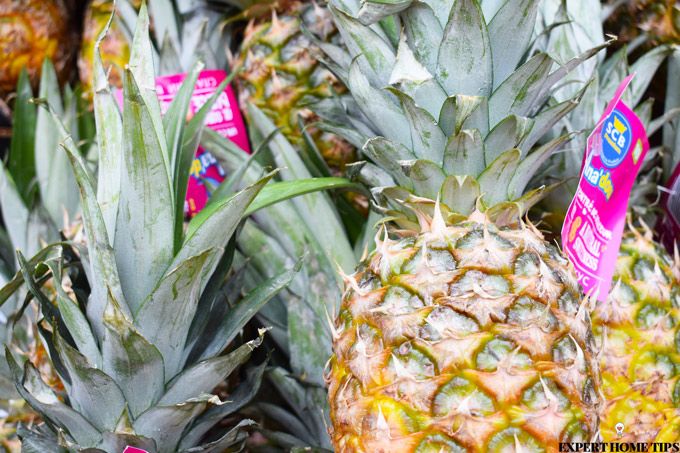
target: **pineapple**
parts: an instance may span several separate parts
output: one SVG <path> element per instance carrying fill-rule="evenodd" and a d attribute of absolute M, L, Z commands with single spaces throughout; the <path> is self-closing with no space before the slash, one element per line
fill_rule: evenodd
<path fill-rule="evenodd" d="M 6 98 L 15 88 L 22 68 L 26 68 L 33 86 L 37 86 L 40 75 L 40 70 L 44 59 L 48 58 L 53 61 L 61 82 L 66 82 L 70 75 L 76 39 L 70 19 L 70 12 L 64 0 L 0 0 L 0 98 Z"/>
<path fill-rule="evenodd" d="M 668 152 L 658 148 L 649 152 L 640 180 L 631 195 L 631 215 L 641 227 L 631 227 L 624 237 L 617 263 L 613 288 L 607 301 L 596 305 L 593 320 L 602 380 L 602 389 L 606 402 L 601 431 L 605 441 L 640 442 L 680 442 L 680 386 L 678 382 L 680 359 L 677 343 L 673 340 L 678 334 L 678 261 L 671 258 L 654 239 L 644 219 L 652 220 L 654 214 L 650 208 L 664 177 L 664 167 L 672 167 L 674 163 L 665 156 Z M 669 114 L 652 120 L 652 100 L 643 100 L 643 95 L 671 50 L 663 46 L 645 52 L 633 65 L 629 65 L 625 48 L 617 51 L 594 69 L 591 85 L 582 96 L 582 105 L 573 110 L 555 129 L 554 134 L 570 133 L 595 126 L 617 86 L 630 71 L 638 74 L 623 98 L 642 118 L 651 136 L 673 118 L 674 101 L 668 100 L 666 108 Z M 587 133 L 575 139 L 572 152 L 556 155 L 541 180 L 548 183 L 553 182 L 552 177 L 578 179 Z M 575 188 L 570 185 L 568 190 L 547 199 L 544 216 L 558 233 Z M 592 13 L 589 7 L 572 11 L 568 27 L 585 28 Z M 564 45 L 560 48 L 565 55 L 575 55 L 578 49 Z M 619 423 L 624 424 L 624 436 L 618 437 L 615 427 Z M 678 86 L 674 76 L 669 76 L 669 87 Z M 671 136 L 669 146 L 675 144 Z"/>
<path fill-rule="evenodd" d="M 183 229 L 183 202 L 190 165 L 211 100 L 187 123 L 188 97 L 180 95 L 162 120 L 155 92 L 147 10 L 142 6 L 125 81 L 125 98 L 122 119 L 110 90 L 101 60 L 95 50 L 95 113 L 99 151 L 99 167 L 96 191 L 90 169 L 55 113 L 54 120 L 60 127 L 61 152 L 67 154 L 80 190 L 86 244 L 52 242 L 30 259 L 17 252 L 20 270 L 2 292 L 3 301 L 24 282 L 45 317 L 38 322 L 39 332 L 65 388 L 64 396 L 47 384 L 30 361 L 23 362 L 9 349 L 5 352 L 19 393 L 42 417 L 45 424 L 23 428 L 20 433 L 26 451 L 93 451 L 120 453 L 128 445 L 156 453 L 193 450 L 222 451 L 239 447 L 246 436 L 242 429 L 253 424 L 245 419 L 231 429 L 222 420 L 240 408 L 258 386 L 263 366 L 250 370 L 225 403 L 210 392 L 240 365 L 246 361 L 261 337 L 223 354 L 252 314 L 290 281 L 296 270 L 283 270 L 237 302 L 238 286 L 228 275 L 234 253 L 234 233 L 247 212 L 277 200 L 281 189 L 274 188 L 256 208 L 252 203 L 271 175 L 235 194 L 225 193 Z M 180 90 L 189 93 L 202 67 L 197 63 Z M 57 294 L 52 302 L 43 287 L 48 279 Z"/>
<path fill-rule="evenodd" d="M 606 407 L 602 420 L 601 431 L 604 441 L 639 442 L 680 442 L 680 343 L 680 255 L 672 259 L 663 247 L 654 242 L 651 230 L 643 222 L 641 228 L 630 227 L 623 240 L 614 278 L 615 283 L 606 303 L 599 303 L 593 315 L 594 330 L 602 349 L 600 357 L 603 392 L 606 398 Z M 617 436 L 615 425 L 621 422 L 625 428 L 623 436 Z"/>
<path fill-rule="evenodd" d="M 623 2 L 611 0 L 608 4 L 606 23 L 608 29 L 617 35 L 621 41 L 625 43 L 634 41 L 643 33 L 647 35 L 645 39 L 655 43 L 678 43 L 680 39 L 680 7 L 676 0 L 628 0 Z"/>
<path fill-rule="evenodd" d="M 528 52 L 540 2 L 536 1 L 479 2 L 475 0 L 435 2 L 385 2 L 337 0 L 330 7 L 348 53 L 327 46 L 328 55 L 352 96 L 341 105 L 317 109 L 339 133 L 363 143 L 362 152 L 371 160 L 355 170 L 358 177 L 373 186 L 373 196 L 386 218 L 376 237 L 376 247 L 346 280 L 346 290 L 333 327 L 333 353 L 327 375 L 334 445 L 337 452 L 368 451 L 412 452 L 431 451 L 558 451 L 558 442 L 587 442 L 597 436 L 601 404 L 599 375 L 588 309 L 568 260 L 521 216 L 549 189 L 541 186 L 527 190 L 533 172 L 568 137 L 560 136 L 536 150 L 535 142 L 576 105 L 574 98 L 544 109 L 551 88 L 573 68 L 600 51 L 600 45 L 558 67 L 548 54 Z"/>
<path fill-rule="evenodd" d="M 244 5 L 243 17 L 256 16 L 248 24 L 234 67 L 243 67 L 238 77 L 239 99 L 243 110 L 247 112 L 247 105 L 254 104 L 271 118 L 290 142 L 298 148 L 304 145 L 302 127 L 304 127 L 326 162 L 335 174 L 342 172 L 347 164 L 356 160 L 355 149 L 347 142 L 332 134 L 318 129 L 312 124 L 316 119 L 313 114 L 305 105 L 311 101 L 331 97 L 334 93 L 343 91 L 344 87 L 331 72 L 319 62 L 320 52 L 319 43 L 336 43 L 339 37 L 327 8 L 313 1 L 282 0 L 271 5 L 271 20 L 263 20 L 262 5 L 256 3 L 249 8 Z M 302 116 L 302 125 L 298 121 Z"/>

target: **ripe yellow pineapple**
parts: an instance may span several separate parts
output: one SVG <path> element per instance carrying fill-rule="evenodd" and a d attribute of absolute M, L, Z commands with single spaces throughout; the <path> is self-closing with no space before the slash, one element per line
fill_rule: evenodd
<path fill-rule="evenodd" d="M 337 452 L 558 452 L 560 442 L 587 442 L 597 436 L 602 395 L 587 301 L 583 300 L 573 270 L 564 256 L 521 216 L 546 193 L 546 187 L 529 187 L 532 174 L 567 137 L 559 137 L 536 149 L 533 144 L 554 124 L 575 106 L 575 99 L 546 107 L 552 86 L 602 47 L 590 50 L 556 70 L 549 54 L 528 52 L 540 1 L 510 0 L 500 5 L 472 0 L 384 3 L 370 0 L 359 2 L 336 0 L 329 6 L 348 50 L 328 52 L 354 100 L 331 110 L 318 112 L 347 137 L 361 135 L 363 153 L 371 161 L 356 172 L 368 184 L 386 219 L 385 229 L 377 235 L 376 248 L 346 280 L 346 291 L 333 327 L 333 354 L 327 374 L 334 446 Z"/>
<path fill-rule="evenodd" d="M 71 73 L 71 65 L 76 42 L 72 26 L 69 22 L 69 12 L 63 0 L 0 0 L 0 98 L 4 98 L 15 89 L 21 71 L 25 66 L 33 86 L 37 86 L 43 61 L 47 58 L 51 59 L 63 84 Z"/>
<path fill-rule="evenodd" d="M 631 226 L 624 237 L 616 268 L 615 283 L 607 302 L 598 304 L 593 316 L 594 331 L 602 350 L 600 360 L 606 407 L 602 420 L 601 430 L 604 441 L 639 442 L 680 442 L 680 257 L 671 258 L 663 247 L 653 241 L 652 233 L 643 222 L 641 230 Z M 624 425 L 624 437 L 618 437 L 615 426 L 618 422 Z"/>
<path fill-rule="evenodd" d="M 345 165 L 355 160 L 355 150 L 348 142 L 310 125 L 316 118 L 305 106 L 307 102 L 330 97 L 336 92 L 341 92 L 344 88 L 334 75 L 319 62 L 320 50 L 315 42 L 303 33 L 303 27 L 320 42 L 334 42 L 338 37 L 328 9 L 313 1 L 283 0 L 273 3 L 264 14 L 259 4 L 244 11 L 243 16 L 252 17 L 244 33 L 244 39 L 234 66 L 242 66 L 242 71 L 238 79 L 239 99 L 243 109 L 249 104 L 254 104 L 268 115 L 291 143 L 299 147 L 303 141 L 302 131 L 298 123 L 298 115 L 302 116 L 304 124 L 327 164 L 335 171 L 343 170 Z"/>

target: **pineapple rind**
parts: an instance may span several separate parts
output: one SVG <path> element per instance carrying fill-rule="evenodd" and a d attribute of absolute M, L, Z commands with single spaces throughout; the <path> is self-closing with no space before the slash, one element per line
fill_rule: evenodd
<path fill-rule="evenodd" d="M 70 71 L 74 38 L 65 6 L 61 0 L 32 0 L 18 1 L 2 0 L 0 4 L 0 99 L 14 91 L 21 70 L 26 68 L 33 86 L 37 86 L 43 61 L 48 57 L 54 64 L 61 82 L 65 81 Z"/>
<path fill-rule="evenodd" d="M 598 305 L 593 315 L 594 332 L 602 350 L 599 361 L 602 374 L 602 388 L 607 401 L 601 424 L 601 432 L 605 441 L 618 440 L 625 442 L 680 442 L 680 262 L 671 258 L 662 246 L 652 241 L 651 232 L 632 229 L 624 236 L 614 276 L 615 285 L 607 302 Z M 618 437 L 615 427 L 616 423 L 624 423 L 624 437 Z"/>
<path fill-rule="evenodd" d="M 298 123 L 298 117 L 302 116 L 307 131 L 329 166 L 336 171 L 342 170 L 345 165 L 355 160 L 355 150 L 350 144 L 332 134 L 326 133 L 310 125 L 315 119 L 314 114 L 304 105 L 310 101 L 327 98 L 344 89 L 333 74 L 319 62 L 320 48 L 303 32 L 303 28 L 317 39 L 326 42 L 336 42 L 339 36 L 327 8 L 313 3 L 292 1 L 273 11 L 270 20 L 252 20 L 246 29 L 238 60 L 233 66 L 243 65 L 243 69 L 238 78 L 239 100 L 245 112 L 248 104 L 254 104 L 268 115 L 291 143 L 300 147 L 303 142 L 302 131 Z"/>
<path fill-rule="evenodd" d="M 335 327 L 334 353 L 328 378 L 334 443 L 337 451 L 388 451 L 392 452 L 437 451 L 500 451 L 520 444 L 527 451 L 557 451 L 559 442 L 587 442 L 596 435 L 599 404 L 599 387 L 595 349 L 587 309 L 580 300 L 577 282 L 559 251 L 545 242 L 539 232 L 528 225 L 519 231 L 473 220 L 424 232 L 415 238 L 384 239 L 348 280 L 347 288 Z"/>

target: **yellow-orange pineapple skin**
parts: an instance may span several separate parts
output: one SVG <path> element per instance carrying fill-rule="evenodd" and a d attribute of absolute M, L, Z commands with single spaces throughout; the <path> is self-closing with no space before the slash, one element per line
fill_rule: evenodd
<path fill-rule="evenodd" d="M 73 32 L 65 5 L 59 0 L 0 0 L 0 98 L 4 98 L 15 90 L 21 69 L 26 68 L 33 86 L 36 87 L 40 76 L 41 66 L 45 58 L 51 58 L 61 82 L 65 82 L 70 73 L 76 46 Z"/>
<path fill-rule="evenodd" d="M 334 329 L 334 352 L 327 377 L 333 427 L 332 438 L 337 452 L 452 452 L 559 451 L 559 442 L 588 442 L 598 434 L 598 414 L 602 406 L 594 342 L 587 305 L 582 302 L 573 270 L 557 248 L 547 243 L 533 226 L 499 229 L 485 220 L 471 220 L 448 226 L 433 220 L 428 230 L 411 237 L 378 241 L 377 248 L 359 267 L 356 273 L 347 279 L 347 287 Z"/>
<path fill-rule="evenodd" d="M 316 118 L 304 104 L 309 101 L 326 98 L 345 88 L 318 60 L 320 53 L 318 47 L 302 30 L 303 24 L 319 41 L 330 42 L 336 39 L 337 33 L 329 11 L 315 2 L 291 0 L 274 3 L 271 12 L 263 18 L 251 20 L 246 28 L 239 55 L 233 66 L 243 67 L 237 79 L 239 99 L 243 109 L 251 102 L 266 113 L 291 143 L 298 145 L 302 143 L 303 137 L 298 122 L 298 115 L 302 116 L 305 126 L 331 169 L 339 171 L 356 158 L 354 148 L 342 139 L 313 127 Z"/>
<path fill-rule="evenodd" d="M 654 242 L 650 231 L 631 229 L 624 237 L 616 267 L 615 282 L 607 302 L 599 304 L 593 314 L 594 333 L 601 347 L 600 364 L 603 392 L 607 400 L 601 428 L 603 438 L 607 441 L 636 442 L 680 442 L 680 259 L 673 260 L 662 247 Z M 618 436 L 615 426 L 618 422 L 624 425 L 623 436 Z"/>

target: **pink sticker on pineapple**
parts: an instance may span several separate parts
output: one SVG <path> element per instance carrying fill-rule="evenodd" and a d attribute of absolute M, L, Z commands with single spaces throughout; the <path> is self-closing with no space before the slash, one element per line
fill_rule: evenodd
<path fill-rule="evenodd" d="M 190 168 L 190 174 L 185 202 L 185 215 L 193 217 L 205 207 L 210 196 L 211 190 L 225 180 L 225 173 L 213 155 L 199 146 Z M 224 91 L 220 94 L 206 118 L 206 126 L 217 132 L 224 137 L 229 139 L 246 152 L 251 152 L 245 125 L 234 94 L 229 84 Z M 191 98 L 188 112 L 190 116 L 195 115 L 214 93 L 218 87 L 227 77 L 227 73 L 222 70 L 205 70 L 200 73 L 193 93 Z M 156 78 L 156 88 L 162 115 L 168 110 L 186 77 L 185 73 L 160 77 Z M 117 90 L 116 95 L 119 105 L 123 105 L 123 91 Z"/>
<path fill-rule="evenodd" d="M 613 99 L 608 105 L 600 121 L 588 139 L 578 189 L 567 212 L 562 231 L 563 248 L 575 267 L 578 279 L 586 294 L 604 302 L 609 294 L 626 219 L 628 204 L 631 190 L 649 147 L 645 129 L 641 121 L 621 99 L 623 93 L 633 79 L 632 74 L 622 82 Z"/>
<path fill-rule="evenodd" d="M 123 452 L 121 453 L 150 453 L 147 451 L 139 448 L 128 446 L 123 450 Z"/>
<path fill-rule="evenodd" d="M 185 202 L 185 215 L 192 217 L 205 207 L 212 189 L 225 180 L 225 173 L 213 155 L 199 147 L 192 163 Z M 217 99 L 206 119 L 206 126 L 217 132 L 224 137 L 229 139 L 245 151 L 250 153 L 250 148 L 244 122 L 231 86 L 227 86 Z M 224 70 L 204 70 L 199 75 L 189 108 L 189 114 L 194 116 L 215 92 L 219 85 L 228 76 Z M 165 113 L 179 90 L 187 74 L 178 74 L 156 78 L 156 89 L 161 107 L 161 112 Z"/>

